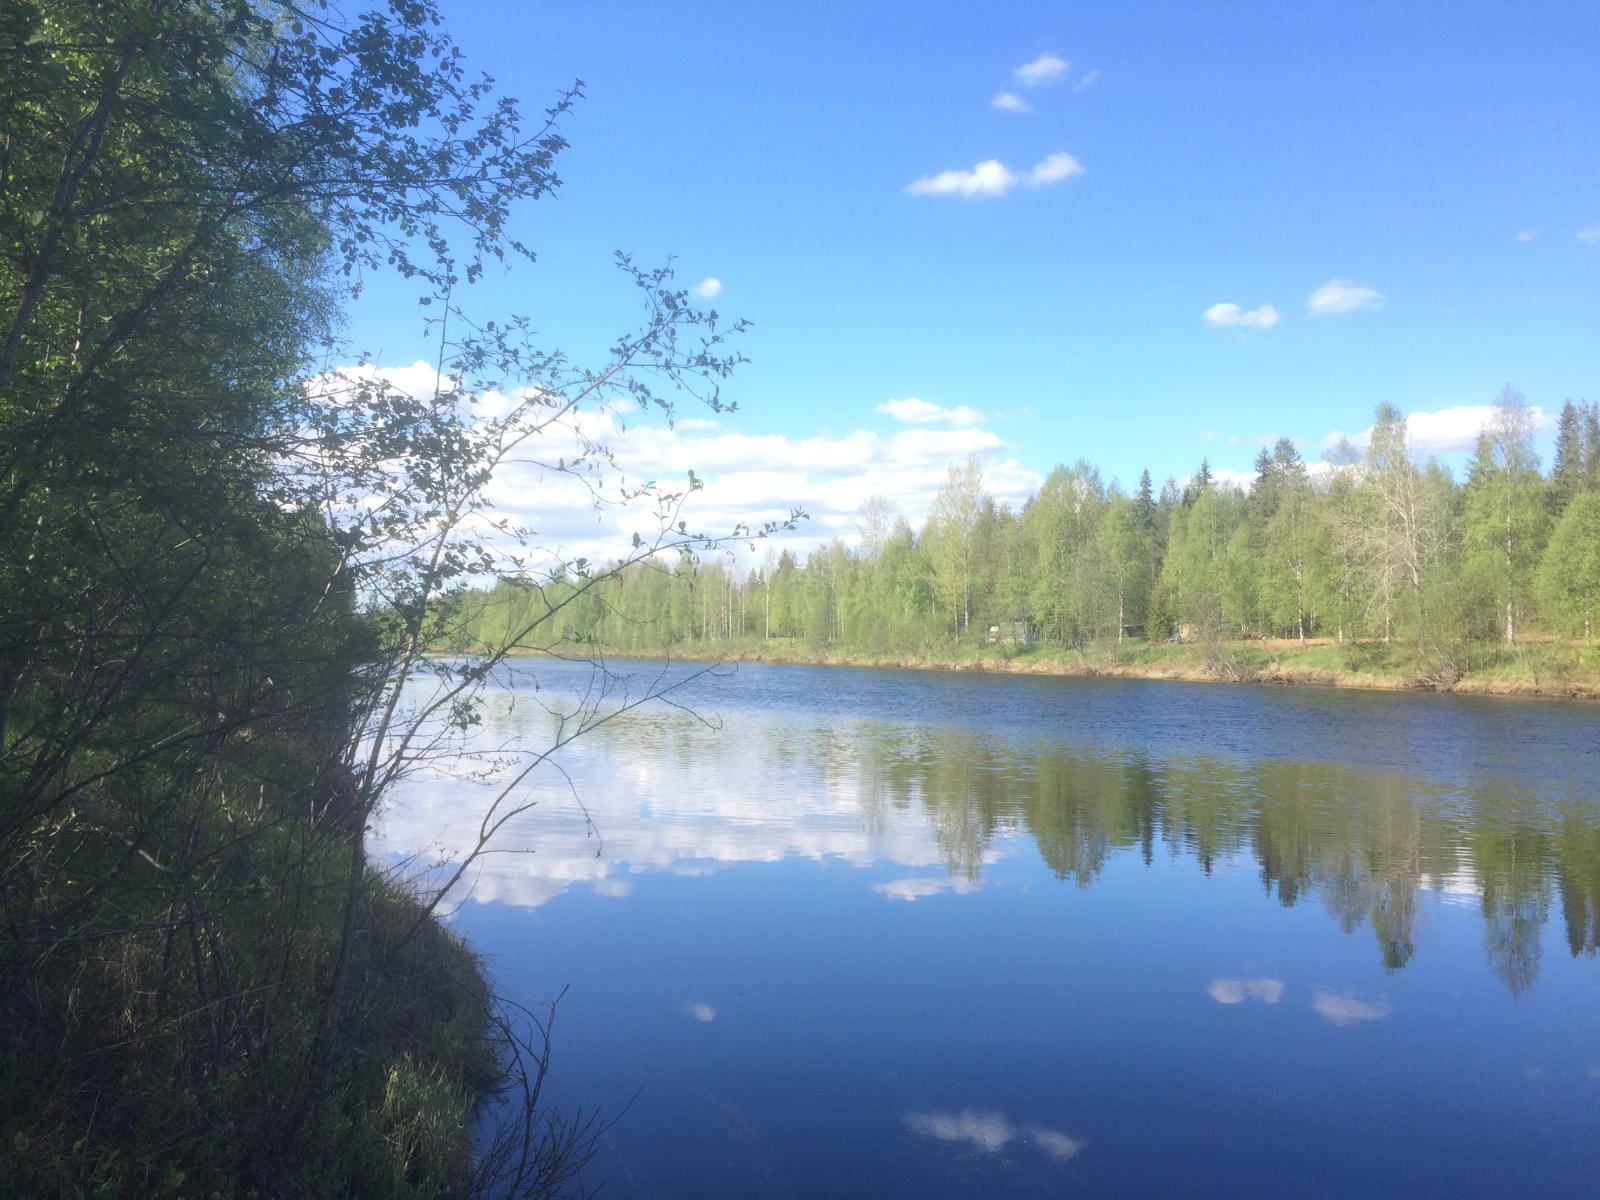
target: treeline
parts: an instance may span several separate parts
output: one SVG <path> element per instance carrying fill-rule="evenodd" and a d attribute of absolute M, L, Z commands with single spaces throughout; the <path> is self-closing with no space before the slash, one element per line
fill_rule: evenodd
<path fill-rule="evenodd" d="M 1168 479 L 1158 492 L 1147 469 L 1129 492 L 1082 460 L 1051 471 L 1038 493 L 1016 510 L 986 494 L 977 461 L 953 465 L 920 531 L 876 497 L 862 511 L 858 546 L 835 540 L 801 561 L 787 551 L 748 571 L 713 558 L 637 564 L 604 587 L 574 597 L 575 580 L 535 589 L 503 581 L 493 593 L 465 595 L 459 644 L 498 642 L 540 612 L 554 613 L 546 626 L 569 642 L 593 642 L 625 651 L 656 651 L 686 644 L 781 639 L 876 654 L 918 652 L 957 640 L 1040 640 L 1070 648 L 1134 638 L 1201 640 L 1260 636 L 1378 642 L 1439 653 L 1491 640 L 1514 646 L 1530 635 L 1591 640 L 1600 611 L 1600 408 L 1568 401 L 1560 411 L 1554 463 L 1546 475 L 1533 448 L 1533 414 L 1524 397 L 1508 388 L 1498 398 L 1462 481 L 1436 460 L 1417 461 L 1400 411 L 1381 405 L 1364 451 L 1344 442 L 1311 467 L 1287 438 L 1260 452 L 1248 490 L 1220 484 L 1204 461 L 1187 481 Z"/>

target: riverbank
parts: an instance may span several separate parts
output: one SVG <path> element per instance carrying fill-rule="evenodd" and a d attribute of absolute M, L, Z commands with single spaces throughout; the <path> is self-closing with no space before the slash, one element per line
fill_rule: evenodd
<path fill-rule="evenodd" d="M 1600 648 L 1580 644 L 1532 643 L 1516 648 L 1477 646 L 1446 654 L 1419 655 L 1414 648 L 1386 647 L 1380 643 L 1338 644 L 1323 639 L 1303 647 L 1291 639 L 1185 644 L 1156 644 L 1136 641 L 1087 648 L 1081 652 L 1043 645 L 1005 646 L 952 644 L 911 653 L 885 653 L 813 648 L 791 639 L 681 643 L 661 652 L 692 661 L 761 661 L 819 665 L 990 672 L 1060 676 L 1325 686 L 1357 689 L 1600 700 Z"/>
<path fill-rule="evenodd" d="M 427 914 L 410 891 L 381 874 L 370 875 L 350 962 L 348 996 L 339 1035 L 325 1046 L 319 1039 L 339 934 L 349 855 L 331 841 L 304 852 L 267 887 L 260 875 L 213 889 L 210 925 L 191 945 L 147 928 L 97 940 L 72 956 L 0 956 L 0 1016 L 7 1034 L 0 1058 L 0 1177 L 5 1195 L 224 1197 L 279 1195 L 422 1198 L 467 1194 L 477 1170 L 474 1117 L 506 1078 L 493 1025 L 491 993 L 479 959 L 461 938 Z M 259 983 L 207 1008 L 170 1017 L 161 996 L 195 984 L 180 975 L 195 964 L 218 968 L 227 945 L 228 976 Z M 53 995 L 71 995 L 65 1007 L 40 1002 Z M 278 847 L 262 846 L 263 865 Z"/>

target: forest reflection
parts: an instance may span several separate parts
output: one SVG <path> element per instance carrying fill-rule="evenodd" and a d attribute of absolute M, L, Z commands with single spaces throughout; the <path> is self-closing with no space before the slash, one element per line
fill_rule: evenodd
<path fill-rule="evenodd" d="M 881 827 L 888 811 L 921 809 L 953 875 L 977 883 L 994 839 L 1025 831 L 1056 878 L 1090 887 L 1114 855 L 1136 853 L 1149 865 L 1159 852 L 1190 859 L 1208 876 L 1219 861 L 1253 858 L 1264 894 L 1288 907 L 1315 897 L 1347 933 L 1368 926 L 1387 970 L 1403 969 L 1414 954 L 1419 892 L 1425 889 L 1475 899 L 1486 922 L 1484 944 L 1490 967 L 1514 994 L 1533 986 L 1539 972 L 1542 930 L 1558 900 L 1571 954 L 1594 955 L 1600 942 L 1600 806 L 1580 800 L 1549 801 L 1502 782 L 1447 787 L 1315 761 L 1236 762 L 1208 756 L 1155 760 L 1133 753 L 1113 755 L 1057 745 L 1022 747 L 967 730 L 857 726 L 850 754 L 826 753 L 823 761 L 857 773 L 866 824 Z"/>
<path fill-rule="evenodd" d="M 780 712 L 745 712 L 733 728 L 715 730 L 683 713 L 630 716 L 574 747 L 552 795 L 577 789 L 602 838 L 599 850 L 571 809 L 552 802 L 530 810 L 506 828 L 501 845 L 537 851 L 484 859 L 474 886 L 477 898 L 535 907 L 579 884 L 616 899 L 632 891 L 624 873 L 706 874 L 731 863 L 803 858 L 945 870 L 945 880 L 922 877 L 872 885 L 891 901 L 976 891 L 988 870 L 1031 844 L 1056 878 L 1088 888 L 1114 859 L 1135 855 L 1147 865 L 1166 855 L 1209 875 L 1219 865 L 1254 861 L 1264 898 L 1288 906 L 1317 902 L 1347 934 L 1369 929 L 1384 967 L 1396 972 L 1413 959 L 1421 893 L 1481 909 L 1487 963 L 1515 995 L 1532 988 L 1539 974 L 1544 930 L 1557 906 L 1572 955 L 1595 955 L 1600 941 L 1600 806 L 1592 796 L 1552 796 L 1515 781 L 1430 782 L 1329 761 L 1245 760 L 1213 755 L 1162 756 L 954 727 L 836 717 L 824 723 L 798 722 Z M 431 844 L 449 856 L 470 840 L 476 810 L 459 781 L 430 781 L 385 818 L 376 840 L 399 849 Z M 495 744 L 542 744 L 553 720 L 542 708 L 506 705 L 486 723 Z"/>

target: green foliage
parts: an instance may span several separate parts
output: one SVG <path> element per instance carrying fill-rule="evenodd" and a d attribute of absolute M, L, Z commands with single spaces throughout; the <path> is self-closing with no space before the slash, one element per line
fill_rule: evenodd
<path fill-rule="evenodd" d="M 935 511 L 919 537 L 877 497 L 863 516 L 863 545 L 852 551 L 836 541 L 801 563 L 787 552 L 741 578 L 729 563 L 695 556 L 668 572 L 653 564 L 629 564 L 561 626 L 570 642 L 636 653 L 700 645 L 782 653 L 799 644 L 812 654 L 938 656 L 985 644 L 992 627 L 1006 645 L 1024 628 L 1052 645 L 1081 652 L 1095 643 L 1121 642 L 1134 630 L 1155 641 L 1177 632 L 1215 642 L 1260 635 L 1337 641 L 1347 666 L 1359 666 L 1362 639 L 1415 647 L 1395 675 L 1444 682 L 1489 659 L 1469 646 L 1505 639 L 1508 601 L 1516 636 L 1582 633 L 1590 579 L 1589 490 L 1578 488 L 1566 532 L 1546 538 L 1548 501 L 1557 483 L 1541 478 L 1531 448 L 1525 401 L 1507 390 L 1464 487 L 1435 462 L 1415 462 L 1398 409 L 1380 407 L 1366 454 L 1344 444 L 1313 474 L 1285 438 L 1257 458 L 1258 476 L 1248 493 L 1216 483 L 1205 463 L 1183 493 L 1171 482 L 1157 502 L 1145 471 L 1132 498 L 1084 461 L 1054 469 L 1018 513 L 993 503 L 973 466 L 952 464 Z M 489 644 L 545 599 L 504 589 L 480 600 L 481 614 L 463 622 L 464 645 Z M 1547 619 L 1536 627 L 1535 598 Z"/>
<path fill-rule="evenodd" d="M 1550 537 L 1538 581 L 1544 609 L 1556 627 L 1569 634 L 1581 634 L 1586 641 L 1592 641 L 1597 620 L 1600 616 L 1600 489 L 1580 493 L 1567 506 Z"/>
<path fill-rule="evenodd" d="M 385 0 L 357 9 L 266 2 L 49 4 L 23 0 L 0 7 L 0 825 L 0 1117 L 3 1188 L 23 1194 L 438 1196 L 496 1183 L 469 1173 L 468 1117 L 502 1070 L 488 1035 L 495 1015 L 471 957 L 431 919 L 440 896 L 400 897 L 365 862 L 363 829 L 386 789 L 446 732 L 467 728 L 492 659 L 433 674 L 424 654 L 492 610 L 468 586 L 510 575 L 542 606 L 492 632 L 513 645 L 547 622 L 568 637 L 592 620 L 594 575 L 581 559 L 537 576 L 487 543 L 529 536 L 489 516 L 484 488 L 495 467 L 578 406 L 622 399 L 668 413 L 680 388 L 718 409 L 717 384 L 737 362 L 714 315 L 694 308 L 665 271 L 618 264 L 639 290 L 646 318 L 597 371 L 527 344 L 527 322 L 473 323 L 454 300 L 492 260 L 532 256 L 506 232 L 512 206 L 552 191 L 571 89 L 534 121 L 466 69 L 429 0 Z M 408 280 L 467 334 L 440 340 L 439 389 L 419 398 L 369 373 L 322 376 L 342 300 L 382 272 Z M 558 1177 L 571 1140 L 532 1145 L 531 1174 L 503 1189 L 534 1194 Z M 464 393 L 501 384 L 526 400 L 490 419 Z M 643 552 L 712 542 L 665 533 L 679 496 L 651 494 L 664 530 Z M 551 470 L 582 476 L 606 451 L 588 443 Z M 441 684 L 418 710 L 401 703 L 418 676 Z M 681 609 L 651 636 L 689 636 L 694 614 Z"/>

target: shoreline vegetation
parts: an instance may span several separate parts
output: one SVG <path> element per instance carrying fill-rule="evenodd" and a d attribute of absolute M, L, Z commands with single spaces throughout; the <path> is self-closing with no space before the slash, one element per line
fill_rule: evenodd
<path fill-rule="evenodd" d="M 761 559 L 682 553 L 676 561 L 614 565 L 598 576 L 586 566 L 549 583 L 512 579 L 454 593 L 454 645 L 503 644 L 512 631 L 539 621 L 539 647 L 579 646 L 702 657 L 770 656 L 808 661 L 1220 681 L 1250 681 L 1486 694 L 1594 697 L 1600 689 L 1594 639 L 1600 620 L 1600 405 L 1568 400 L 1556 420 L 1556 455 L 1547 475 L 1533 446 L 1540 412 L 1508 386 L 1487 409 L 1465 477 L 1413 451 L 1407 419 L 1391 404 L 1378 405 L 1363 449 L 1345 440 L 1310 464 L 1287 437 L 1260 451 L 1247 487 L 1218 477 L 1205 459 L 1186 481 L 1171 476 L 1159 488 L 1147 468 L 1130 491 L 1086 460 L 1056 466 L 1020 504 L 989 493 L 978 458 L 950 464 L 919 528 L 882 495 L 865 498 L 850 541 L 836 516 L 803 558 L 771 544 Z"/>
<path fill-rule="evenodd" d="M 767 642 L 689 643 L 649 652 L 640 649 L 605 653 L 610 660 L 669 658 L 695 662 L 751 662 L 1087 678 L 1107 678 L 1209 683 L 1245 683 L 1481 696 L 1600 700 L 1600 648 L 1578 644 L 1528 642 L 1514 653 L 1484 646 L 1461 662 L 1426 661 L 1414 652 L 1375 644 L 1343 646 L 1321 640 L 1303 647 L 1291 639 L 1263 639 L 1202 645 L 1129 642 L 1120 647 L 1090 647 L 1081 652 L 1042 645 L 954 645 L 912 653 L 881 653 L 813 648 L 776 639 Z M 538 657 L 567 651 L 528 649 L 517 657 Z M 591 653 L 595 647 L 572 646 L 569 653 Z"/>

